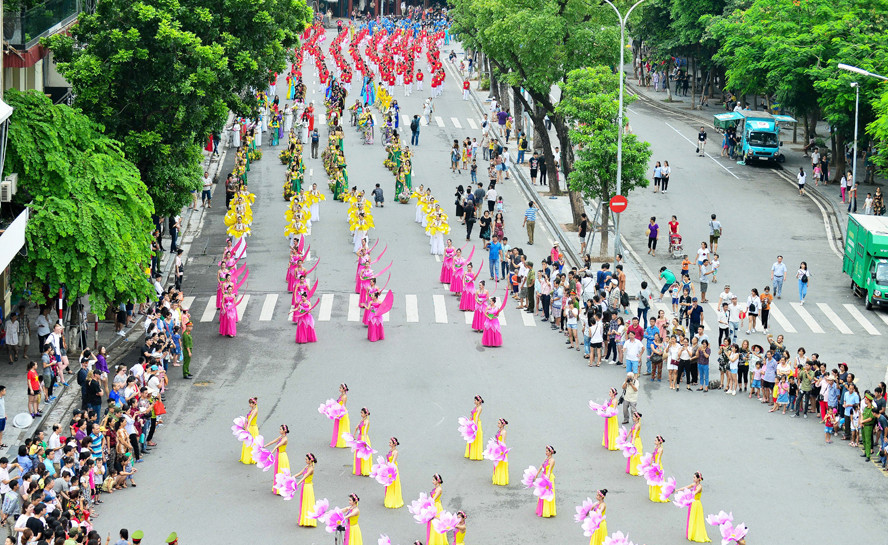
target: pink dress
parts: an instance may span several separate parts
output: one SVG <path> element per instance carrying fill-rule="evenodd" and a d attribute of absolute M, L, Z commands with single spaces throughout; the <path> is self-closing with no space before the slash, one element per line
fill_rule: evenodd
<path fill-rule="evenodd" d="M 216 304 L 216 308 L 219 309 L 222 307 L 222 303 L 224 296 L 224 286 L 225 282 L 223 279 L 219 279 L 217 283 Z"/>
<path fill-rule="evenodd" d="M 441 270 L 439 278 L 439 282 L 446 284 L 450 283 L 452 276 L 452 269 L 454 257 L 456 250 L 452 248 L 445 248 L 444 251 Z"/>
<path fill-rule="evenodd" d="M 369 267 L 370 258 L 367 254 L 359 258 L 358 265 L 356 270 L 355 283 L 355 293 L 360 293 L 360 273 L 365 267 Z"/>
<path fill-rule="evenodd" d="M 498 317 L 498 313 L 496 313 L 492 306 L 488 306 L 485 311 L 485 320 L 482 338 L 482 345 L 488 347 L 493 347 L 502 346 L 502 336 L 500 330 L 500 323 Z"/>
<path fill-rule="evenodd" d="M 383 316 L 377 313 L 381 304 L 378 302 L 370 302 L 370 314 L 368 328 L 368 340 L 374 342 L 385 339 L 383 323 Z"/>
<path fill-rule="evenodd" d="M 227 335 L 236 336 L 237 332 L 237 326 L 238 318 L 237 307 L 235 301 L 234 296 L 230 295 L 225 295 L 220 313 L 220 328 L 219 330 L 221 335 Z"/>
<path fill-rule="evenodd" d="M 462 292 L 463 288 L 463 268 L 465 262 L 463 258 L 455 258 L 453 264 L 453 269 L 450 284 L 449 291 L 454 294 Z"/>
<path fill-rule="evenodd" d="M 295 256 L 293 256 L 287 271 L 286 279 L 288 288 L 288 292 L 293 292 L 298 282 L 296 275 L 297 261 Z"/>
<path fill-rule="evenodd" d="M 469 272 L 464 272 L 464 281 L 465 281 L 462 292 L 459 306 L 459 310 L 464 311 L 474 311 L 476 307 L 475 304 L 475 287 Z"/>
<path fill-rule="evenodd" d="M 300 305 L 294 315 L 298 315 L 297 320 L 297 329 L 295 341 L 297 344 L 301 344 L 317 342 L 317 338 L 314 326 L 314 320 L 311 311 L 311 306 L 309 301 L 305 300 Z"/>
<path fill-rule="evenodd" d="M 488 296 L 486 293 L 475 293 L 475 305 L 472 326 L 472 331 L 483 331 L 485 320 L 485 313 Z"/>
<path fill-rule="evenodd" d="M 370 318 L 371 312 L 370 308 L 366 308 L 363 313 L 362 322 L 365 326 L 369 326 L 370 322 Z M 372 300 L 373 293 L 380 293 L 380 290 L 377 288 L 372 288 L 368 296 L 368 300 Z"/>
<path fill-rule="evenodd" d="M 364 305 L 368 303 L 370 299 L 369 293 L 371 286 L 370 280 L 373 276 L 373 271 L 367 267 L 361 274 L 359 278 L 360 289 L 359 290 L 360 296 L 359 301 L 359 305 Z"/>

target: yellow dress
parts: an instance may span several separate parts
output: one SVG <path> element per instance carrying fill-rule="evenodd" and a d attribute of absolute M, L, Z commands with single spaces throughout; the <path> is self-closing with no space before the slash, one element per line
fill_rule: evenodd
<path fill-rule="evenodd" d="M 633 443 L 637 450 L 636 454 L 627 459 L 627 463 L 626 472 L 631 475 L 635 476 L 639 475 L 638 467 L 641 461 L 643 446 L 640 435 L 640 431 L 637 426 L 633 426 L 633 427 L 629 434 L 633 437 Z"/>
<path fill-rule="evenodd" d="M 688 540 L 694 542 L 707 543 L 711 541 L 707 534 L 705 518 L 701 500 L 702 489 L 696 494 L 692 503 L 688 509 L 686 536 Z"/>
<path fill-rule="evenodd" d="M 400 473 L 398 469 L 396 478 L 393 483 L 385 488 L 384 505 L 387 508 L 396 509 L 402 507 L 404 504 L 401 490 Z M 388 462 L 392 462 L 392 453 L 389 452 L 386 458 Z M 398 466 L 397 462 L 394 462 L 395 466 Z"/>
<path fill-rule="evenodd" d="M 603 446 L 612 451 L 618 450 L 617 441 L 619 434 L 619 428 L 617 416 L 613 416 L 606 419 L 606 423 L 603 437 L 602 446 Z M 608 405 L 615 406 L 616 402 L 616 398 L 608 401 Z"/>
<path fill-rule="evenodd" d="M 317 527 L 317 520 L 307 516 L 313 510 L 315 503 L 315 498 L 313 486 L 313 474 L 307 477 L 300 486 L 298 494 L 300 505 L 300 511 L 298 521 L 298 526 L 309 527 Z"/>
<path fill-rule="evenodd" d="M 348 518 L 346 528 L 343 545 L 363 545 L 362 537 L 360 528 L 358 524 L 359 514 Z"/>
<path fill-rule="evenodd" d="M 465 543 L 465 531 L 456 531 L 455 534 L 454 539 L 455 537 L 454 545 L 461 545 Z"/>
<path fill-rule="evenodd" d="M 590 545 L 603 545 L 604 541 L 608 537 L 608 533 L 606 520 L 602 520 L 602 521 L 599 527 L 593 534 L 590 539 Z M 606 515 L 606 505 L 603 505 L 601 511 L 602 516 Z"/>
<path fill-rule="evenodd" d="M 282 445 L 277 448 L 277 454 L 275 459 L 273 483 L 272 491 L 276 494 L 281 495 L 278 489 L 274 484 L 277 475 L 282 473 L 285 469 L 289 472 L 290 467 L 289 460 L 286 450 L 287 445 Z"/>
<path fill-rule="evenodd" d="M 658 486 L 649 485 L 649 497 L 650 501 L 657 503 L 668 503 L 670 500 L 661 500 L 660 498 L 662 487 Z M 657 464 L 661 464 L 662 449 L 656 448 L 654 452 L 653 460 L 652 461 Z"/>
<path fill-rule="evenodd" d="M 359 476 L 369 476 L 372 464 L 372 457 L 365 460 L 359 457 L 357 453 L 354 454 L 353 469 L 353 474 Z M 362 421 L 355 440 L 364 440 L 369 448 L 371 445 L 368 433 L 368 423 Z"/>
<path fill-rule="evenodd" d="M 554 483 L 555 479 L 551 463 L 551 459 L 547 459 L 543 465 L 543 471 L 547 478 L 552 482 L 553 488 L 553 497 L 549 502 L 539 498 L 536 513 L 538 517 L 548 518 L 556 516 L 556 511 Z"/>
<path fill-rule="evenodd" d="M 242 446 L 240 461 L 244 464 L 250 465 L 256 463 L 252 456 L 252 446 L 247 446 L 245 442 Z M 258 428 L 256 423 L 258 411 L 256 411 L 250 419 L 248 423 L 248 430 L 251 436 L 254 438 L 258 435 Z"/>
<path fill-rule="evenodd" d="M 435 531 L 431 521 L 427 525 L 427 545 L 447 545 L 447 541 L 446 534 L 441 534 Z M 437 513 L 438 516 L 443 512 L 443 508 L 441 500 L 442 493 L 440 493 L 434 500 Z M 431 495 L 434 497 L 434 488 Z"/>
<path fill-rule="evenodd" d="M 507 486 L 509 482 L 508 458 L 506 461 L 496 462 L 493 474 L 492 481 L 494 485 Z M 500 440 L 501 435 L 498 431 L 495 439 Z"/>
<path fill-rule="evenodd" d="M 471 416 L 477 427 L 477 432 L 475 440 L 471 443 L 467 443 L 464 457 L 473 460 L 483 460 L 483 431 L 480 419 L 480 412 L 477 407 L 472 410 Z"/>
<path fill-rule="evenodd" d="M 334 421 L 334 432 L 335 445 L 331 444 L 331 447 L 335 446 L 335 448 L 346 448 L 347 446 L 344 439 L 342 438 L 342 434 L 348 432 L 351 428 L 348 412 L 339 419 Z M 340 405 L 344 405 L 342 394 L 337 400 Z"/>

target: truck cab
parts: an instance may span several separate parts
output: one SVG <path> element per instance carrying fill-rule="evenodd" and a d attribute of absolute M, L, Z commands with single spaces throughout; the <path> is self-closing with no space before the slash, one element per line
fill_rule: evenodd
<path fill-rule="evenodd" d="M 850 214 L 849 218 L 843 258 L 843 271 L 851 277 L 851 289 L 864 298 L 867 310 L 871 310 L 874 306 L 888 306 L 888 217 Z"/>
<path fill-rule="evenodd" d="M 719 128 L 725 128 L 733 125 L 736 129 L 736 134 L 740 141 L 742 159 L 744 163 L 754 161 L 783 162 L 784 157 L 780 150 L 782 143 L 779 138 L 780 134 L 780 123 L 797 123 L 794 118 L 784 115 L 774 115 L 763 111 L 742 110 L 734 112 L 715 114 L 714 125 Z"/>

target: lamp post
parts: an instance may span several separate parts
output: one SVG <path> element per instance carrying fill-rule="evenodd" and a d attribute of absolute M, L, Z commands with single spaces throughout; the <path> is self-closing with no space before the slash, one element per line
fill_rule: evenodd
<path fill-rule="evenodd" d="M 859 112 L 859 82 L 853 82 L 849 85 L 855 89 L 855 108 L 854 131 L 853 153 L 852 164 L 852 183 L 857 183 L 856 173 L 858 149 L 858 134 Z M 888 77 L 883 76 L 855 66 L 839 63 L 837 68 L 869 77 L 874 77 L 888 82 Z"/>
<path fill-rule="evenodd" d="M 624 86 L 624 59 L 625 37 L 625 26 L 631 13 L 634 9 L 646 0 L 639 0 L 629 8 L 624 17 L 620 12 L 618 8 L 609 0 L 601 0 L 610 6 L 616 12 L 620 26 L 620 50 L 618 71 L 619 85 L 619 95 L 617 157 L 617 167 L 616 194 L 620 196 L 622 188 L 622 142 L 623 120 Z M 615 212 L 615 256 L 621 252 L 620 231 L 620 214 Z"/>

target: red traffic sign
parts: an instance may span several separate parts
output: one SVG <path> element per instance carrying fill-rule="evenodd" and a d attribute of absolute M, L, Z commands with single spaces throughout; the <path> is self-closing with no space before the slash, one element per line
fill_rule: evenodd
<path fill-rule="evenodd" d="M 616 195 L 610 199 L 609 204 L 611 211 L 615 213 L 620 213 L 625 211 L 628 205 L 628 201 L 626 197 L 621 195 Z"/>

